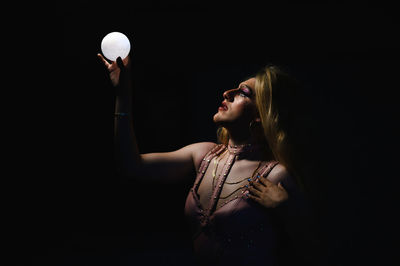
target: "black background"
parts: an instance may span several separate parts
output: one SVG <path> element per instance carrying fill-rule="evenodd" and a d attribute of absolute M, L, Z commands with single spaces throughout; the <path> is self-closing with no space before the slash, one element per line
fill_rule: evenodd
<path fill-rule="evenodd" d="M 393 7 L 374 3 L 338 3 L 330 1 L 324 4 L 276 2 L 217 3 L 197 2 L 186 3 L 170 2 L 127 3 L 113 1 L 94 4 L 83 2 L 78 5 L 66 4 L 58 6 L 63 18 L 63 70 L 52 96 L 54 105 L 60 116 L 51 119 L 47 136 L 54 153 L 46 156 L 48 163 L 41 182 L 27 183 L 26 194 L 30 197 L 17 212 L 22 218 L 15 225 L 15 243 L 27 256 L 16 255 L 18 263 L 31 262 L 41 265 L 190 265 L 190 238 L 183 214 L 185 197 L 194 180 L 194 175 L 188 177 L 186 182 L 170 184 L 149 184 L 137 181 L 123 181 L 116 174 L 113 153 L 113 125 L 114 91 L 96 54 L 100 51 L 100 42 L 107 33 L 114 31 L 124 32 L 131 41 L 132 73 L 135 82 L 134 105 L 134 124 L 141 152 L 172 151 L 191 143 L 202 141 L 217 141 L 212 117 L 222 99 L 222 92 L 235 86 L 267 63 L 281 64 L 305 84 L 304 105 L 309 112 L 308 120 L 312 126 L 312 133 L 308 138 L 312 145 L 307 155 L 316 189 L 312 195 L 317 208 L 323 235 L 329 247 L 331 259 L 338 265 L 394 265 L 394 246 L 397 175 L 393 170 L 395 165 L 398 111 L 394 92 L 398 87 L 397 23 Z"/>

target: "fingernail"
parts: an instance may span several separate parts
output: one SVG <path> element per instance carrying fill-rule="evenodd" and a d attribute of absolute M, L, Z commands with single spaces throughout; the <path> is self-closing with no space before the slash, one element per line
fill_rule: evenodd
<path fill-rule="evenodd" d="M 251 179 L 250 178 L 247 179 L 250 183 Z"/>
<path fill-rule="evenodd" d="M 248 185 L 245 185 L 246 188 L 248 188 Z"/>

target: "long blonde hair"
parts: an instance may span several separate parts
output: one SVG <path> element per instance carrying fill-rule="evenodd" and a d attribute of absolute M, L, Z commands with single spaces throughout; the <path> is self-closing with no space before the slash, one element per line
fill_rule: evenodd
<path fill-rule="evenodd" d="M 277 66 L 273 65 L 267 65 L 258 72 L 255 76 L 255 92 L 256 106 L 261 122 L 258 137 L 258 142 L 271 151 L 275 159 L 285 166 L 289 173 L 294 176 L 297 183 L 304 190 L 304 185 L 294 159 L 295 152 L 293 143 L 294 131 L 293 124 L 295 109 L 294 101 L 298 92 L 299 84 L 296 80 Z M 229 133 L 225 128 L 221 127 L 217 131 L 217 135 L 219 143 L 227 144 L 229 140 Z"/>

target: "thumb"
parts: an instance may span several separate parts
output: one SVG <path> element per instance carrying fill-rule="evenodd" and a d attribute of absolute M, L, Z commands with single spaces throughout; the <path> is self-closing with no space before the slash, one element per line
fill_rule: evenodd
<path fill-rule="evenodd" d="M 278 186 L 279 188 L 285 190 L 285 189 L 282 185 L 280 181 L 278 184 Z"/>

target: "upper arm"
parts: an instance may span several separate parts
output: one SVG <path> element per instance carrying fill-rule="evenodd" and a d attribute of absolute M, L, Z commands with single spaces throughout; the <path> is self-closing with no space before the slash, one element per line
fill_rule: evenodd
<path fill-rule="evenodd" d="M 287 204 L 283 204 L 282 207 L 276 207 L 280 220 L 284 226 L 285 231 L 299 257 L 295 259 L 301 259 L 305 265 L 327 265 L 324 261 L 326 260 L 328 253 L 326 245 L 320 235 L 320 230 L 315 211 L 311 202 L 297 185 L 294 179 L 282 164 L 278 164 L 272 169 L 270 174 L 272 174 L 270 180 L 275 183 L 281 182 L 284 188 L 288 191 L 289 197 Z"/>
<path fill-rule="evenodd" d="M 277 164 L 275 167 L 274 166 L 268 176 L 268 180 L 269 180 L 275 184 L 277 184 L 281 182 L 285 189 L 287 189 L 291 190 L 295 188 L 295 180 L 294 180 L 292 175 L 290 174 L 286 168 L 286 167 L 281 164 Z"/>
<path fill-rule="evenodd" d="M 268 179 L 275 184 L 281 183 L 283 187 L 287 192 L 289 196 L 290 205 L 294 208 L 290 208 L 297 212 L 305 212 L 308 208 L 306 198 L 304 193 L 298 185 L 296 181 L 293 176 L 289 172 L 283 164 L 277 164 L 271 171 L 269 175 L 268 174 Z"/>
<path fill-rule="evenodd" d="M 217 144 L 210 142 L 201 142 L 197 143 L 191 144 L 175 151 L 169 152 L 151 153 L 141 154 L 141 161 L 140 174 L 147 178 L 156 179 L 160 181 L 177 181 L 185 177 L 189 174 L 198 169 L 202 159 L 207 152 L 213 148 Z"/>
<path fill-rule="evenodd" d="M 268 179 L 276 184 L 280 182 L 287 191 L 289 195 L 289 199 L 287 203 L 277 207 L 277 213 L 283 223 L 286 232 L 296 248 L 296 249 L 300 256 L 308 262 L 308 265 L 319 265 L 321 264 L 313 264 L 320 259 L 315 253 L 317 249 L 320 252 L 324 252 L 318 230 L 319 230 L 314 211 L 308 199 L 297 185 L 293 177 L 282 164 L 277 164 L 271 171 Z M 322 253 L 317 255 L 322 255 Z"/>

